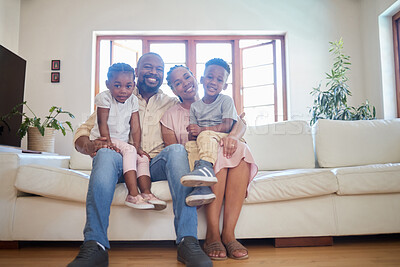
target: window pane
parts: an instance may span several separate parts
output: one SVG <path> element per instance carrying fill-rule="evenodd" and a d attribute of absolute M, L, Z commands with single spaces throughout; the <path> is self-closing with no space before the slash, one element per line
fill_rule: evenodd
<path fill-rule="evenodd" d="M 142 41 L 140 40 L 116 40 L 115 42 L 114 40 L 113 55 L 113 63 L 123 62 L 128 64 L 134 68 L 136 67 L 136 64 L 138 60 L 142 53 Z"/>
<path fill-rule="evenodd" d="M 247 47 L 261 44 L 269 42 L 271 42 L 271 40 L 269 39 L 243 39 L 239 41 L 239 48 L 243 48 Z"/>
<path fill-rule="evenodd" d="M 196 59 L 197 63 L 205 63 L 209 60 L 213 58 L 221 58 L 227 62 L 229 64 L 233 63 L 232 62 L 232 47 L 231 43 L 197 43 L 196 48 Z"/>
<path fill-rule="evenodd" d="M 163 83 L 160 88 L 164 93 L 172 97 L 176 97 L 174 93 L 172 91 L 170 87 L 165 83 Z"/>
<path fill-rule="evenodd" d="M 105 84 L 105 82 L 107 79 L 107 74 L 111 61 L 110 56 L 110 51 L 111 41 L 109 40 L 101 40 L 100 43 L 100 55 L 99 82 L 99 92 L 101 92 L 107 90 L 107 88 Z"/>
<path fill-rule="evenodd" d="M 274 106 L 273 105 L 271 106 L 254 107 L 250 108 L 244 108 L 244 112 L 246 113 L 245 118 L 246 121 L 249 126 L 257 126 L 264 125 L 275 122 L 274 110 Z"/>
<path fill-rule="evenodd" d="M 262 45 L 264 46 L 255 47 L 248 49 L 243 49 L 243 68 L 273 63 L 273 46 L 271 45 Z"/>
<path fill-rule="evenodd" d="M 151 43 L 150 46 L 150 51 L 153 52 L 158 53 L 163 59 L 165 64 L 182 65 L 186 64 L 186 44 L 184 43 Z"/>
<path fill-rule="evenodd" d="M 266 65 L 262 66 L 254 67 L 251 68 L 243 69 L 243 86 L 244 88 L 248 87 L 253 86 L 265 85 L 274 83 L 274 74 L 273 65 Z"/>
<path fill-rule="evenodd" d="M 265 105 L 273 105 L 274 103 L 274 85 L 267 85 L 269 86 L 264 86 L 247 88 L 243 90 L 243 103 L 245 108 L 248 107 L 260 106 Z"/>

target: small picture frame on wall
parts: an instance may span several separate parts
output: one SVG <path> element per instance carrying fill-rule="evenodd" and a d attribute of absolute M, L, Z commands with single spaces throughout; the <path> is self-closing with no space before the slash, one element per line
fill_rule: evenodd
<path fill-rule="evenodd" d="M 60 70 L 60 60 L 52 60 L 51 63 L 51 70 Z"/>
<path fill-rule="evenodd" d="M 51 82 L 54 83 L 59 83 L 60 81 L 60 73 L 58 72 L 51 72 Z"/>

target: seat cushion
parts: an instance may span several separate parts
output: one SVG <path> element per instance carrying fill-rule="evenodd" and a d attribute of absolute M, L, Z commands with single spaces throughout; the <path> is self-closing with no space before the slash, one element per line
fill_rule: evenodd
<path fill-rule="evenodd" d="M 50 198 L 82 202 L 86 202 L 86 197 L 89 181 L 89 175 L 85 174 L 81 172 L 68 169 L 59 168 L 39 165 L 25 165 L 19 167 L 16 178 L 15 187 L 19 190 L 23 192 L 34 194 Z M 167 181 L 162 181 L 158 182 L 152 183 L 152 192 L 161 199 L 166 201 L 171 200 L 171 197 Z M 117 183 L 112 204 L 115 205 L 124 205 L 124 201 L 128 192 L 124 183 L 118 184 Z"/>
<path fill-rule="evenodd" d="M 273 123 L 268 125 L 249 127 L 248 128 L 244 137 L 250 148 L 259 170 L 269 171 L 274 170 L 297 169 L 302 169 L 315 168 L 315 161 L 313 143 L 310 126 L 304 121 L 284 121 L 286 122 Z"/>
<path fill-rule="evenodd" d="M 329 169 L 299 169 L 297 170 L 290 170 L 271 172 L 261 172 L 257 175 L 249 186 L 249 193 L 245 203 L 257 203 L 279 201 L 296 199 L 320 196 L 335 193 L 338 189 L 338 187 L 335 175 Z"/>
<path fill-rule="evenodd" d="M 380 164 L 352 167 L 348 167 L 333 169 L 332 171 L 337 177 L 339 188 L 337 195 L 375 194 L 378 193 L 396 193 L 400 192 L 400 163 L 395 164 Z"/>

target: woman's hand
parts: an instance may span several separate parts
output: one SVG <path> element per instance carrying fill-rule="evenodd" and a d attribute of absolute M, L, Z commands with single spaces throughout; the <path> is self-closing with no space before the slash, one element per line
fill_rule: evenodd
<path fill-rule="evenodd" d="M 226 136 L 228 137 L 223 137 L 220 142 L 220 145 L 223 146 L 223 154 L 226 158 L 230 159 L 235 152 L 237 148 L 239 140 L 236 137 L 232 136 Z"/>

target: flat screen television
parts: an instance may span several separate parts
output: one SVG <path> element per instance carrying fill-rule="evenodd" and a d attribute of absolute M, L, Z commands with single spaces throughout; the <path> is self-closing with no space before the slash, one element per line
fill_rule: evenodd
<path fill-rule="evenodd" d="M 24 96 L 24 91 L 26 67 L 26 61 L 0 44 L 0 116 L 4 115 L 10 112 L 14 106 L 23 102 Z M 0 145 L 4 145 L 20 147 L 21 145 L 21 140 L 16 133 L 22 121 L 22 116 L 16 115 L 6 121 L 7 125 L 4 122 L 0 121 L 0 126 L 2 126 L 2 131 L 0 135 Z M 22 112 L 22 106 L 18 108 Z"/>

